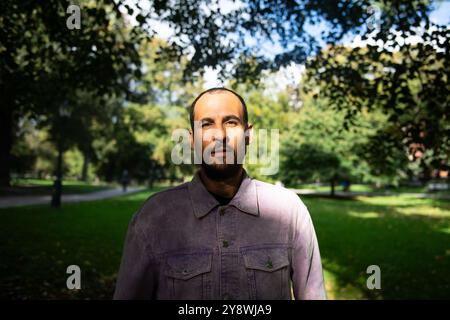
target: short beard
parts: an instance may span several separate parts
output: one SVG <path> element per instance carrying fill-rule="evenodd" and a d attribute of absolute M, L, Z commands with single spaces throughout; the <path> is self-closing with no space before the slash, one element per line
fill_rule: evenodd
<path fill-rule="evenodd" d="M 237 175 L 241 169 L 242 168 L 242 164 L 215 164 L 209 165 L 203 162 L 201 165 L 201 167 L 206 176 L 210 179 L 216 181 L 222 181 Z"/>

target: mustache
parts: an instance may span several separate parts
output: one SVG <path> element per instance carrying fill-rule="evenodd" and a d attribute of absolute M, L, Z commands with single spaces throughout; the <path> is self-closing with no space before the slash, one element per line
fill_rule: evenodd
<path fill-rule="evenodd" d="M 222 143 L 216 143 L 216 144 L 208 146 L 205 150 L 205 151 L 207 150 L 213 153 L 216 151 L 234 152 L 234 150 L 230 145 Z"/>

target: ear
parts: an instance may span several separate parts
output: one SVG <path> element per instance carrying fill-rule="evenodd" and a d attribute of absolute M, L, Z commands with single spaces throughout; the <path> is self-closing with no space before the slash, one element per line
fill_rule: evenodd
<path fill-rule="evenodd" d="M 195 147 L 194 144 L 194 139 L 193 130 L 191 129 L 189 129 L 189 137 L 191 148 L 193 151 Z"/>
<path fill-rule="evenodd" d="M 245 145 L 247 145 L 248 146 L 251 142 L 252 144 L 253 138 L 253 126 L 250 122 L 247 126 L 247 129 L 245 131 Z"/>

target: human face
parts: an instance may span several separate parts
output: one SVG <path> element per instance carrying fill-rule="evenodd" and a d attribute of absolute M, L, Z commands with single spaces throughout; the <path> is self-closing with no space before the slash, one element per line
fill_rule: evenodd
<path fill-rule="evenodd" d="M 210 166 L 207 168 L 217 171 L 229 170 L 231 166 L 237 165 L 242 166 L 245 155 L 245 148 L 249 143 L 249 134 L 253 126 L 244 124 L 244 111 L 240 101 L 232 92 L 222 91 L 223 92 L 206 93 L 196 102 L 194 113 L 194 131 L 191 142 L 194 149 L 198 151 L 201 144 L 201 149 L 202 165 Z M 194 147 L 197 143 L 197 148 Z"/>

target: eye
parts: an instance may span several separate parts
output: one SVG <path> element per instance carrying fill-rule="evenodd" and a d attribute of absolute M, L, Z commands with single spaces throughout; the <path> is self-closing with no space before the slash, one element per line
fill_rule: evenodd
<path fill-rule="evenodd" d="M 234 126 L 238 124 L 239 123 L 235 120 L 230 120 L 225 123 L 228 125 Z"/>
<path fill-rule="evenodd" d="M 203 123 L 202 124 L 202 128 L 204 128 L 211 125 L 211 123 L 209 122 L 205 122 Z"/>

